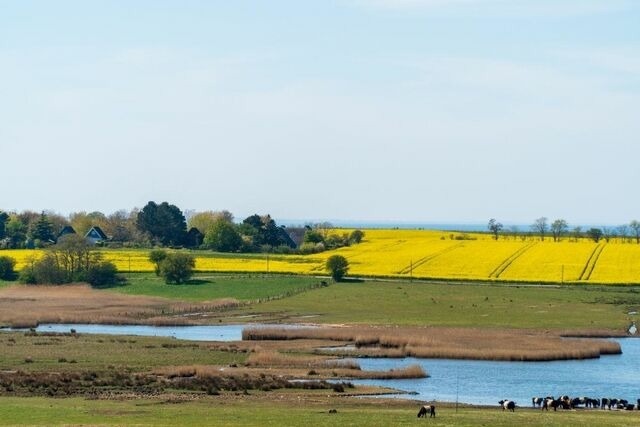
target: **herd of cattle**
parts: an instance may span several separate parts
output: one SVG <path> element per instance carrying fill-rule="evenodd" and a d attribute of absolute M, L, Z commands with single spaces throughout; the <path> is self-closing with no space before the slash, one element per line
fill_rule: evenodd
<path fill-rule="evenodd" d="M 587 397 L 581 397 L 571 398 L 567 395 L 556 398 L 551 396 L 543 397 L 532 397 L 532 407 L 548 411 L 550 407 L 555 411 L 562 409 L 566 410 L 580 408 L 606 409 L 631 410 L 636 410 L 640 409 L 640 399 L 637 399 L 635 404 L 625 399 L 609 398 L 604 398 L 600 399 Z M 498 402 L 502 410 L 507 410 L 514 411 L 517 405 L 514 401 L 508 400 L 502 400 Z"/>

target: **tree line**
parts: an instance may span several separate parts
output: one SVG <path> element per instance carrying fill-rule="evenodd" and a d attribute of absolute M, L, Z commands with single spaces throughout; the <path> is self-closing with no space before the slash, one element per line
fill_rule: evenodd
<path fill-rule="evenodd" d="M 587 238 L 597 243 L 602 240 L 608 242 L 613 239 L 617 239 L 624 243 L 629 243 L 635 241 L 636 244 L 640 244 L 640 221 L 634 219 L 628 223 L 617 226 L 608 226 L 584 228 L 581 226 L 570 227 L 568 222 L 563 219 L 556 219 L 550 222 L 547 217 L 541 217 L 534 220 L 534 222 L 529 226 L 529 230 L 521 230 L 516 226 L 512 226 L 507 229 L 500 222 L 493 218 L 488 221 L 487 228 L 496 241 L 501 237 L 506 238 L 511 237 L 515 239 L 519 238 L 524 239 L 535 236 L 539 238 L 543 241 L 547 238 L 551 238 L 555 243 L 565 238 L 573 241 L 577 241 L 581 239 Z"/>
<path fill-rule="evenodd" d="M 0 248 L 43 248 L 54 244 L 65 229 L 72 228 L 75 233 L 83 236 L 93 227 L 99 227 L 108 237 L 101 245 L 116 247 L 161 247 L 207 249 L 223 252 L 240 252 L 313 253 L 359 243 L 365 234 L 359 230 L 348 233 L 338 233 L 330 223 L 308 224 L 302 227 L 287 227 L 277 224 L 270 215 L 251 215 L 237 223 L 232 213 L 225 210 L 220 211 L 184 212 L 176 206 L 165 201 L 160 203 L 150 201 L 142 208 L 129 211 L 120 210 L 108 215 L 101 212 L 75 212 L 65 216 L 47 211 L 38 213 L 33 211 L 11 212 L 0 211 Z"/>

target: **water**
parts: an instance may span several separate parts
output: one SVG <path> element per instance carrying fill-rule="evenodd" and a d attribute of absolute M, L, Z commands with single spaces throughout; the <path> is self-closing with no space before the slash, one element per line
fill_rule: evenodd
<path fill-rule="evenodd" d="M 68 333 L 72 329 L 81 334 L 127 335 L 170 337 L 183 340 L 202 341 L 237 341 L 242 340 L 242 329 L 252 327 L 268 327 L 291 328 L 301 327 L 301 325 L 271 324 L 218 325 L 192 326 L 158 326 L 136 325 L 112 325 L 90 324 L 42 324 L 37 327 L 35 331 L 42 332 L 47 332 Z"/>
<path fill-rule="evenodd" d="M 543 362 L 509 362 L 406 358 L 402 359 L 359 359 L 360 367 L 365 370 L 386 370 L 414 364 L 418 364 L 430 374 L 431 378 L 421 379 L 393 380 L 356 380 L 354 384 L 363 384 L 385 386 L 409 392 L 417 392 L 417 395 L 404 395 L 400 397 L 431 401 L 443 401 L 490 405 L 497 404 L 497 400 L 506 399 L 514 400 L 521 406 L 530 406 L 532 397 L 552 395 L 586 396 L 595 398 L 610 397 L 623 398 L 635 401 L 640 395 L 640 370 L 636 369 L 640 361 L 640 339 L 620 339 L 623 355 L 609 355 L 596 359 Z"/>
<path fill-rule="evenodd" d="M 354 380 L 353 383 L 382 386 L 415 393 L 397 396 L 428 401 L 442 401 L 489 405 L 497 405 L 497 401 L 505 398 L 516 401 L 520 406 L 531 406 L 531 397 L 552 395 L 587 396 L 596 398 L 609 397 L 624 398 L 634 401 L 640 397 L 640 370 L 636 368 L 640 363 L 640 339 L 629 338 L 617 340 L 621 345 L 623 355 L 609 355 L 596 359 L 543 362 L 509 362 L 444 359 L 388 358 L 363 358 L 357 360 L 363 370 L 388 370 L 414 364 L 420 364 L 431 376 L 424 379 L 382 380 Z M 79 333 L 94 334 L 159 336 L 198 341 L 236 341 L 242 339 L 242 329 L 249 327 L 300 327 L 304 325 L 271 325 L 265 324 L 186 326 L 100 325 L 78 324 L 43 324 L 36 329 L 41 332 L 68 332 L 73 328 Z"/>

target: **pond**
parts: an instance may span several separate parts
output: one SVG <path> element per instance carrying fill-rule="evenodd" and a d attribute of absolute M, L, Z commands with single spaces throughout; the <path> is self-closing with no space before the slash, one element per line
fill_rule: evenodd
<path fill-rule="evenodd" d="M 82 334 L 127 335 L 171 337 L 182 340 L 203 341 L 237 341 L 242 340 L 242 329 L 249 327 L 309 328 L 311 326 L 305 325 L 283 324 L 272 325 L 270 324 L 250 324 L 214 325 L 192 326 L 160 326 L 138 325 L 113 325 L 91 324 L 41 324 L 36 329 L 37 332 L 45 332 L 68 333 L 73 328 L 77 333 Z"/>
<path fill-rule="evenodd" d="M 609 355 L 596 359 L 542 362 L 506 362 L 439 359 L 417 359 L 413 358 L 393 359 L 374 358 L 368 359 L 358 359 L 361 368 L 367 370 L 387 370 L 417 363 L 430 374 L 431 378 L 400 380 L 364 380 L 352 381 L 357 384 L 379 385 L 417 393 L 413 395 L 402 395 L 398 397 L 422 400 L 455 402 L 492 405 L 503 399 L 515 400 L 520 406 L 529 406 L 533 396 L 554 396 L 567 395 L 575 397 L 586 396 L 595 398 L 610 397 L 623 398 L 635 401 L 640 395 L 640 371 L 638 367 L 640 360 L 640 340 L 631 338 L 617 340 L 622 346 L 622 355 Z"/>
<path fill-rule="evenodd" d="M 622 348 L 622 355 L 609 355 L 596 359 L 543 362 L 508 362 L 447 359 L 385 358 L 363 358 L 357 360 L 363 370 L 388 370 L 415 364 L 421 365 L 431 376 L 424 379 L 390 380 L 353 380 L 357 384 L 378 385 L 415 393 L 396 395 L 399 397 L 430 401 L 442 401 L 492 405 L 504 398 L 514 400 L 521 406 L 531 406 L 531 397 L 551 395 L 587 396 L 596 398 L 617 397 L 635 401 L 640 395 L 640 343 L 640 339 L 629 338 L 617 340 Z M 275 325 L 261 324 L 190 326 L 97 325 L 69 324 L 43 324 L 36 329 L 41 332 L 68 332 L 73 328 L 79 333 L 125 335 L 161 336 L 194 341 L 234 341 L 242 339 L 242 329 L 248 327 L 309 327 L 305 325 Z"/>

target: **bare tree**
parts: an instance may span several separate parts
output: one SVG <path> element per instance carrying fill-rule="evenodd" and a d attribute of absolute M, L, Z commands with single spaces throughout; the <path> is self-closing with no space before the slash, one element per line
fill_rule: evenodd
<path fill-rule="evenodd" d="M 629 227 L 627 224 L 623 224 L 619 226 L 618 225 L 617 230 L 618 236 L 620 236 L 622 243 L 626 243 L 628 239 L 629 231 Z"/>
<path fill-rule="evenodd" d="M 502 229 L 503 229 L 503 225 L 494 218 L 491 218 L 488 223 L 488 229 L 493 233 L 495 241 L 496 240 L 498 240 L 499 234 Z"/>
<path fill-rule="evenodd" d="M 514 240 L 517 240 L 517 238 L 520 232 L 518 227 L 514 225 L 514 226 L 509 227 L 509 231 L 511 234 Z"/>
<path fill-rule="evenodd" d="M 559 241 L 561 236 L 568 230 L 568 226 L 567 222 L 563 219 L 556 219 L 551 225 L 551 227 L 550 227 L 554 242 L 555 242 Z"/>
<path fill-rule="evenodd" d="M 615 229 L 611 227 L 608 227 L 604 226 L 601 228 L 602 232 L 602 237 L 606 240 L 604 241 L 609 242 L 611 238 L 615 237 L 616 233 Z"/>
<path fill-rule="evenodd" d="M 545 236 L 548 230 L 548 218 L 544 217 L 539 217 L 541 218 L 536 219 L 532 225 L 531 227 L 533 231 L 540 235 L 541 240 L 544 241 Z"/>
<path fill-rule="evenodd" d="M 640 221 L 634 220 L 632 220 L 628 226 L 632 229 L 636 239 L 636 243 L 640 244 Z"/>
<path fill-rule="evenodd" d="M 579 226 L 577 226 L 573 228 L 572 233 L 573 239 L 576 243 L 582 236 L 582 228 Z"/>

